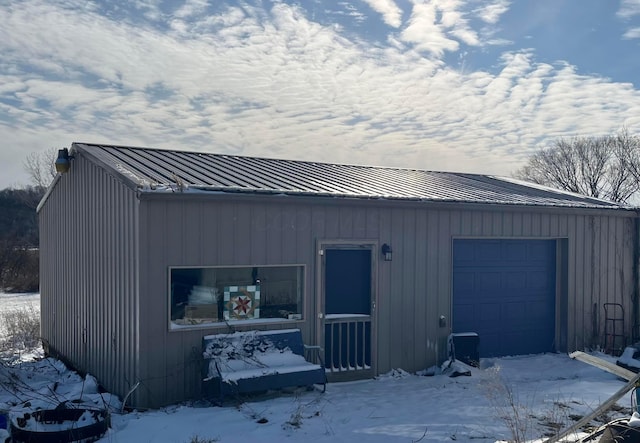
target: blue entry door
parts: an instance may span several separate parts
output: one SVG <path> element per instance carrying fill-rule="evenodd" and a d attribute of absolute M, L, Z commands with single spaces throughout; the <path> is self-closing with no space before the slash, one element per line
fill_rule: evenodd
<path fill-rule="evenodd" d="M 372 254 L 370 247 L 356 248 L 340 247 L 342 248 L 327 248 L 324 252 L 323 267 L 324 283 L 324 312 L 323 329 L 325 354 L 324 361 L 330 381 L 335 381 L 371 377 L 373 372 L 372 363 Z"/>
<path fill-rule="evenodd" d="M 491 357 L 540 353 L 554 351 L 556 291 L 556 240 L 459 239 L 453 241 L 453 332 L 478 332 L 480 339 L 479 351 L 481 357 Z"/>

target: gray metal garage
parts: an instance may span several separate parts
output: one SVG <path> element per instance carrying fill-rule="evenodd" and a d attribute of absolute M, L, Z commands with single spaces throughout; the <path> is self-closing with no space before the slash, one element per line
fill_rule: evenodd
<path fill-rule="evenodd" d="M 414 372 L 443 362 L 447 357 L 447 338 L 451 332 L 479 332 L 482 353 L 486 356 L 551 351 L 569 351 L 601 346 L 605 340 L 604 303 L 616 303 L 624 308 L 622 337 L 634 340 L 638 316 L 638 217 L 634 208 L 501 178 L 481 175 L 269 159 L 168 150 L 74 143 L 70 151 L 70 170 L 57 176 L 40 205 L 42 335 L 47 351 L 96 376 L 107 389 L 123 396 L 135 385 L 130 404 L 151 408 L 197 397 L 201 394 L 202 336 L 232 331 L 301 328 L 305 344 L 323 346 L 327 374 L 332 381 L 369 377 L 399 368 Z"/>

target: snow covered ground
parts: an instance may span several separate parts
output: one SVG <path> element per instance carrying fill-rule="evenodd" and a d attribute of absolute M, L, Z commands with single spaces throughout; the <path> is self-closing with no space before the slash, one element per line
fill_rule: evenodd
<path fill-rule="evenodd" d="M 25 402 L 43 407 L 82 397 L 88 405 L 109 405 L 112 412 L 112 427 L 100 442 L 157 442 L 178 443 L 219 441 L 224 442 L 390 442 L 492 442 L 514 438 L 510 430 L 515 424 L 522 427 L 521 434 L 529 441 L 549 435 L 557 424 L 564 426 L 591 411 L 625 384 L 623 380 L 560 353 L 483 360 L 481 369 L 472 369 L 471 376 L 450 377 L 446 375 L 421 376 L 397 370 L 373 380 L 329 384 L 326 393 L 307 391 L 271 395 L 223 407 L 214 407 L 203 404 L 176 405 L 158 410 L 120 414 L 121 400 L 107 394 L 99 394 L 93 377 L 83 379 L 56 361 L 48 359 L 24 363 L 16 370 L 0 366 L 0 409 L 18 411 L 25 408 Z M 21 303 L 37 303 L 37 295 L 12 296 L 0 293 L 0 310 L 20 308 Z M 608 417 L 629 417 L 631 409 L 631 394 L 626 394 Z M 14 390 L 18 378 L 20 390 Z"/>

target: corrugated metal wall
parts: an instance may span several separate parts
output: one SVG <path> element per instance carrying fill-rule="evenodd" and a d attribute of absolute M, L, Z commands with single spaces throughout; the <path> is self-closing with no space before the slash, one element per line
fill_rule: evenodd
<path fill-rule="evenodd" d="M 72 162 L 70 172 L 59 177 L 39 212 L 41 266 L 40 270 L 42 321 L 42 336 L 54 351 L 61 353 L 71 364 L 81 371 L 91 373 L 111 392 L 124 396 L 137 377 L 138 369 L 138 249 L 138 200 L 135 192 L 97 166 L 79 156 Z"/>
<path fill-rule="evenodd" d="M 305 321 L 299 323 L 306 343 L 315 343 L 316 246 L 320 240 L 366 240 L 377 244 L 390 243 L 394 248 L 393 262 L 377 261 L 377 369 L 382 373 L 399 367 L 412 372 L 439 363 L 446 357 L 445 344 L 449 329 L 439 327 L 438 316 L 451 317 L 452 238 L 478 237 L 559 239 L 560 266 L 567 276 L 558 285 L 561 295 L 557 337 L 569 350 L 585 348 L 601 344 L 604 325 L 602 307 L 605 301 L 625 304 L 627 335 L 631 335 L 632 318 L 634 213 L 629 211 L 599 211 L 573 209 L 440 204 L 267 196 L 259 197 L 235 195 L 144 195 L 140 210 L 140 332 L 140 371 L 143 380 L 138 399 L 141 405 L 154 406 L 175 402 L 198 395 L 200 387 L 200 351 L 202 335 L 221 331 L 214 328 L 168 332 L 168 267 L 289 264 L 306 264 Z M 293 327 L 295 323 L 275 327 Z"/>

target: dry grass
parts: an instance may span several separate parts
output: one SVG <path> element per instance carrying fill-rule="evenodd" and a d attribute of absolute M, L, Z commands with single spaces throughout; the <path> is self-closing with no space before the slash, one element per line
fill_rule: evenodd
<path fill-rule="evenodd" d="M 40 346 L 40 314 L 39 309 L 30 304 L 23 307 L 0 312 L 0 350 L 3 354 L 19 352 L 31 350 Z"/>
<path fill-rule="evenodd" d="M 490 368 L 486 371 L 492 375 L 485 382 L 483 387 L 486 395 L 492 405 L 496 419 L 502 422 L 509 431 L 509 443 L 522 443 L 540 438 L 542 434 L 549 437 L 557 434 L 559 430 L 571 422 L 568 414 L 570 409 L 562 401 L 554 401 L 548 405 L 547 411 L 537 410 L 532 406 L 536 403 L 534 398 L 521 398 L 515 389 L 500 376 L 500 368 Z"/>

